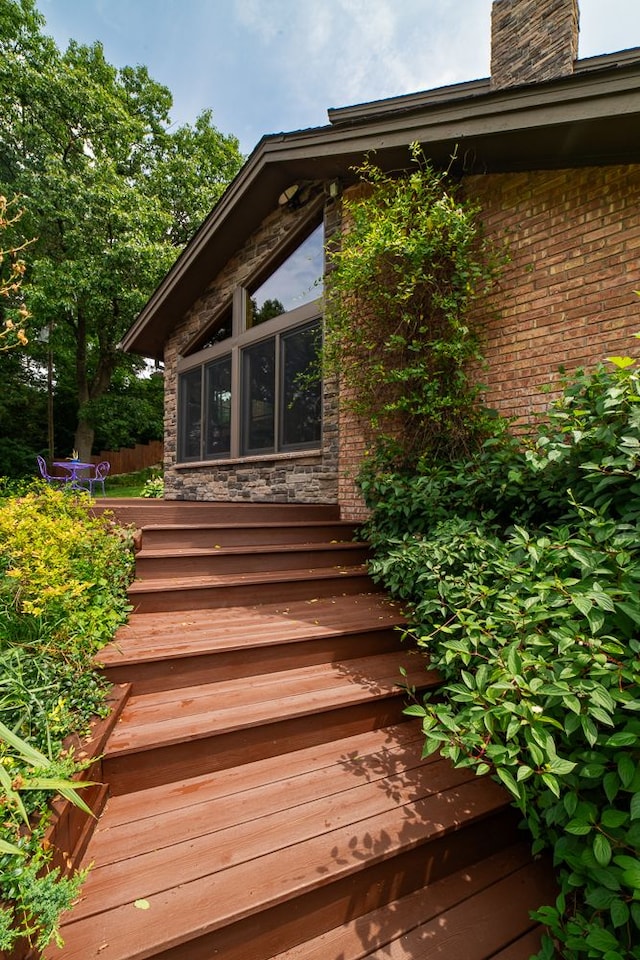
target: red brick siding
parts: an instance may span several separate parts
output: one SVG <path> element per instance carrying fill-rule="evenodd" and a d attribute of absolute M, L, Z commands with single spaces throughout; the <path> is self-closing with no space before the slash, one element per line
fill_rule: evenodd
<path fill-rule="evenodd" d="M 511 260 L 504 269 L 498 289 L 476 312 L 486 339 L 484 351 L 489 367 L 481 376 L 488 386 L 487 401 L 503 414 L 526 420 L 546 407 L 550 398 L 540 393 L 540 387 L 556 380 L 558 367 L 592 366 L 607 356 L 634 352 L 639 344 L 631 335 L 640 328 L 640 301 L 633 291 L 640 287 L 640 165 L 470 177 L 465 184 L 468 194 L 479 200 L 486 234 L 498 240 L 506 236 Z"/>
<path fill-rule="evenodd" d="M 476 176 L 465 179 L 466 194 L 480 202 L 485 233 L 499 244 L 507 239 L 510 259 L 492 296 L 477 305 L 473 318 L 483 329 L 488 367 L 477 374 L 488 387 L 486 401 L 504 415 L 526 421 L 547 407 L 550 395 L 541 393 L 540 387 L 553 382 L 561 365 L 569 370 L 594 364 L 611 355 L 636 353 L 639 344 L 632 335 L 640 329 L 640 300 L 633 291 L 640 289 L 640 165 Z M 366 446 L 362 425 L 343 412 L 340 421 L 339 499 L 344 517 L 359 519 L 366 514 L 353 481 Z"/>

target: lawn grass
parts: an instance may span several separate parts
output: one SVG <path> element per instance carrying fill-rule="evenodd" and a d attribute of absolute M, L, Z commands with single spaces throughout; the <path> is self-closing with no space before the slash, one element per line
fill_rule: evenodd
<path fill-rule="evenodd" d="M 134 498 L 142 496 L 143 483 L 133 484 L 129 486 L 121 485 L 113 485 L 106 481 L 105 486 L 105 496 L 113 498 Z"/>
<path fill-rule="evenodd" d="M 160 471 L 156 468 L 150 467 L 128 474 L 119 474 L 105 478 L 105 496 L 112 498 L 133 498 L 142 496 L 145 484 L 149 480 L 158 477 Z"/>

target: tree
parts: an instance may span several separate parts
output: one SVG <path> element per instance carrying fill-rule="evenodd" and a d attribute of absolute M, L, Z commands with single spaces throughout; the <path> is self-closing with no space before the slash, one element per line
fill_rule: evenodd
<path fill-rule="evenodd" d="M 26 345 L 28 341 L 25 332 L 25 325 L 30 315 L 21 298 L 21 289 L 26 267 L 21 255 L 30 241 L 10 241 L 5 243 L 3 238 L 16 224 L 21 219 L 23 212 L 17 205 L 18 198 L 8 199 L 0 194 L 0 318 L 2 322 L 0 329 L 0 352 L 5 352 L 19 345 Z"/>
<path fill-rule="evenodd" d="M 83 458 L 90 454 L 100 411 L 109 407 L 99 401 L 107 395 L 117 371 L 124 377 L 142 366 L 142 360 L 123 355 L 117 344 L 169 266 L 242 164 L 237 138 L 223 135 L 213 126 L 210 112 L 201 113 L 194 124 L 170 129 L 171 93 L 151 79 L 145 67 L 117 69 L 107 62 L 101 44 L 86 46 L 71 42 L 63 54 L 42 31 L 44 23 L 32 0 L 0 0 L 0 91 L 4 108 L 0 123 L 0 192 L 5 186 L 25 197 L 25 228 L 38 238 L 33 249 L 30 282 L 25 288 L 26 303 L 46 333 L 55 368 L 56 390 L 75 396 L 74 446 Z M 44 346 L 33 344 L 33 357 L 45 363 Z"/>

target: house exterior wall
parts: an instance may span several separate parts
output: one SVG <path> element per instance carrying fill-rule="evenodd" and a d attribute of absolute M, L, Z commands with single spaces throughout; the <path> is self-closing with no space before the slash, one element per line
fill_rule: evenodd
<path fill-rule="evenodd" d="M 640 165 L 468 176 L 463 183 L 466 194 L 480 204 L 484 233 L 498 244 L 508 242 L 509 259 L 490 298 L 476 305 L 473 320 L 481 329 L 488 368 L 477 373 L 488 388 L 485 401 L 504 415 L 525 423 L 548 405 L 549 396 L 540 389 L 557 379 L 560 365 L 569 370 L 596 363 L 607 356 L 632 353 L 638 342 L 632 336 L 640 327 L 640 301 L 633 290 L 640 289 Z M 234 462 L 176 466 L 177 414 L 177 358 L 230 297 L 236 285 L 247 280 L 298 225 L 305 211 L 275 210 L 216 278 L 178 326 L 167 344 L 165 359 L 166 403 L 165 487 L 168 499 L 183 499 L 340 503 L 343 518 L 358 520 L 367 515 L 354 481 L 368 441 L 364 425 L 339 403 L 336 384 L 324 384 L 324 420 L 321 452 L 245 458 Z M 325 209 L 325 229 L 328 236 L 339 228 L 339 204 L 329 203 Z"/>
<path fill-rule="evenodd" d="M 323 427 L 320 451 L 245 457 L 232 461 L 177 465 L 177 431 L 178 427 L 177 396 L 177 362 L 189 345 L 231 298 L 236 287 L 248 282 L 297 229 L 309 212 L 303 208 L 296 210 L 285 207 L 274 211 L 228 263 L 174 330 L 165 347 L 165 493 L 166 499 L 222 501 L 259 501 L 337 503 L 338 422 L 338 399 L 335 383 L 323 384 Z M 335 227 L 335 203 L 328 201 L 325 212 L 325 231 L 328 236 Z"/>
<path fill-rule="evenodd" d="M 524 425 L 547 407 L 551 396 L 540 389 L 557 380 L 560 365 L 569 370 L 593 365 L 609 356 L 637 353 L 638 343 L 632 335 L 640 329 L 640 300 L 634 291 L 640 289 L 640 165 L 470 176 L 464 182 L 465 193 L 480 204 L 485 235 L 499 244 L 506 240 L 510 258 L 490 299 L 477 303 L 472 320 L 481 328 L 487 367 L 476 374 L 488 388 L 485 401 L 504 416 L 517 418 Z M 343 517 L 358 520 L 367 514 L 353 480 L 368 442 L 363 426 L 343 412 L 340 423 L 339 496 Z"/>
<path fill-rule="evenodd" d="M 525 422 L 548 407 L 550 397 L 539 389 L 557 380 L 560 365 L 570 371 L 581 366 L 592 366 L 609 356 L 637 352 L 638 342 L 632 335 L 640 329 L 640 300 L 633 290 L 640 289 L 640 165 L 477 176 L 466 179 L 466 192 L 480 202 L 485 233 L 497 240 L 507 239 L 510 261 L 503 270 L 499 284 L 488 302 L 477 305 L 476 318 L 482 328 L 488 369 L 479 375 L 488 388 L 486 402 L 503 414 Z"/>

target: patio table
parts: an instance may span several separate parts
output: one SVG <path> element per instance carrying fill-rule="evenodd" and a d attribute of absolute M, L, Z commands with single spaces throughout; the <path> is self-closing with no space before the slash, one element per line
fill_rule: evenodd
<path fill-rule="evenodd" d="M 69 472 L 70 475 L 68 480 L 69 486 L 73 489 L 89 489 L 88 484 L 88 477 L 81 477 L 80 474 L 82 470 L 90 470 L 94 465 L 90 463 L 86 463 L 76 460 L 64 460 L 60 461 L 54 461 L 54 466 L 59 467 Z M 83 481 L 88 485 L 83 486 Z"/>

